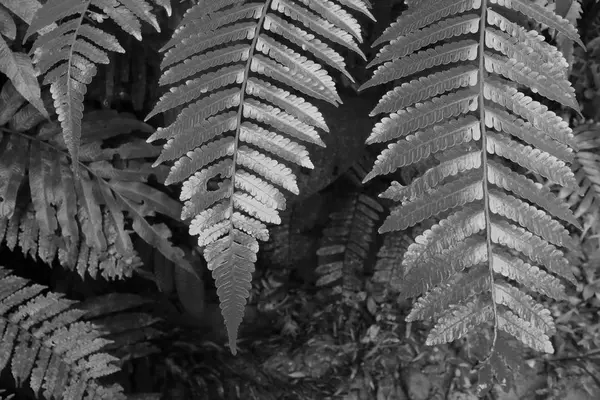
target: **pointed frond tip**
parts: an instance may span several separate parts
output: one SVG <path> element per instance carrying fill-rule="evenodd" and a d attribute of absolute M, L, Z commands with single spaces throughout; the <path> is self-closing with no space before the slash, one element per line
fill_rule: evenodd
<path fill-rule="evenodd" d="M 325 101 L 337 106 L 341 101 L 328 70 L 335 70 L 354 81 L 339 50 L 340 46 L 365 58 L 358 44 L 362 42 L 360 25 L 351 10 L 373 17 L 365 0 L 274 0 L 266 1 L 222 0 L 202 3 L 189 8 L 170 40 L 161 50 L 166 52 L 160 68 L 164 71 L 159 84 L 174 84 L 161 98 L 146 118 L 184 106 L 172 124 L 156 131 L 147 141 L 167 139 L 155 166 L 174 159 L 174 164 L 166 180 L 167 184 L 183 182 L 180 198 L 184 203 L 182 219 L 191 218 L 190 233 L 198 236 L 198 244 L 205 247 L 204 255 L 214 276 L 232 352 L 236 352 L 237 332 L 242 321 L 259 242 L 268 239 L 267 224 L 281 223 L 280 211 L 286 206 L 285 191 L 298 194 L 297 167 L 314 168 L 308 150 L 314 145 L 325 147 L 321 134 L 330 131 L 323 116 L 309 98 Z"/>
<path fill-rule="evenodd" d="M 109 64 L 108 52 L 125 52 L 114 36 L 91 24 L 92 18 L 86 18 L 89 14 L 97 15 L 97 11 L 101 11 L 126 32 L 141 40 L 141 29 L 140 20 L 150 24 L 158 31 L 161 31 L 157 21 L 151 10 L 151 6 L 144 0 L 123 0 L 118 1 L 93 0 L 84 2 L 77 0 L 48 0 L 35 14 L 25 35 L 24 40 L 35 34 L 39 34 L 32 47 L 33 61 L 43 78 L 43 85 L 49 85 L 63 133 L 66 146 L 73 161 L 73 169 L 78 176 L 79 149 L 81 137 L 81 122 L 83 114 L 83 102 L 87 87 L 97 73 L 96 64 Z"/>

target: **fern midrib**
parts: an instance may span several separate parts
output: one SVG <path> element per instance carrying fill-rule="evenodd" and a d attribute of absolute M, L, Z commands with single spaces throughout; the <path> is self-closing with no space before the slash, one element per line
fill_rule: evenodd
<path fill-rule="evenodd" d="M 85 9 L 81 12 L 77 26 L 73 33 L 69 50 L 69 57 L 67 63 L 66 81 L 67 99 L 72 99 L 77 97 L 72 93 L 71 80 L 71 73 L 74 48 L 77 40 L 79 30 L 83 24 L 83 20 L 87 11 L 89 8 L 92 0 L 87 0 L 86 2 Z M 72 144 L 66 143 L 68 149 L 72 159 L 73 171 L 75 178 L 79 178 L 78 158 L 79 138 L 71 137 Z M 68 100 L 66 106 L 69 110 L 69 116 L 73 115 L 73 110 L 71 108 L 71 102 Z M 73 136 L 73 129 L 71 126 L 71 136 Z"/>
<path fill-rule="evenodd" d="M 235 192 L 235 179 L 240 135 L 242 120 L 245 98 L 245 93 L 249 77 L 250 67 L 252 62 L 258 39 L 272 0 L 267 0 L 263 6 L 263 11 L 261 16 L 257 23 L 254 35 L 249 51 L 249 55 L 245 66 L 243 80 L 240 90 L 240 103 L 238 108 L 234 144 L 232 166 L 233 169 L 231 179 L 231 196 L 229 200 L 229 234 L 232 238 L 233 230 L 233 207 L 234 201 L 233 197 Z"/>
<path fill-rule="evenodd" d="M 487 154 L 487 142 L 485 122 L 484 91 L 484 77 L 486 72 L 484 62 L 485 36 L 486 29 L 487 5 L 488 0 L 482 0 L 481 7 L 479 47 L 479 92 L 478 96 L 480 120 L 482 162 L 483 184 L 483 191 L 484 213 L 486 229 L 486 243 L 488 258 L 488 267 L 491 289 L 491 302 L 493 317 L 493 337 L 489 352 L 486 360 L 490 358 L 494 351 L 497 338 L 498 317 L 496 303 L 496 298 L 493 287 L 494 283 L 493 258 L 493 252 L 491 238 L 491 224 L 489 198 Z"/>

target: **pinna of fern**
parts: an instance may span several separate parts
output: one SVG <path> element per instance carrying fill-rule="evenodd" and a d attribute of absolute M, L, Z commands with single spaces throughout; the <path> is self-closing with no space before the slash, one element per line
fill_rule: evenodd
<path fill-rule="evenodd" d="M 161 149 L 133 136 L 122 142 L 124 136 L 136 131 L 153 132 L 152 128 L 130 116 L 109 110 L 86 113 L 83 119 L 82 143 L 79 162 L 82 170 L 77 180 L 72 173 L 60 127 L 56 121 L 39 124 L 45 120 L 32 105 L 22 107 L 24 100 L 8 83 L 0 93 L 0 124 L 8 123 L 0 134 L 0 242 L 5 242 L 12 251 L 18 244 L 22 251 L 51 265 L 56 255 L 63 266 L 76 270 L 83 277 L 87 274 L 94 278 L 99 273 L 108 279 L 129 277 L 139 262 L 128 231 L 129 227 L 144 240 L 181 267 L 192 269 L 185 259 L 182 250 L 172 246 L 169 240 L 170 232 L 164 224 L 152 223 L 152 217 L 159 213 L 178 221 L 181 206 L 179 202 L 146 183 L 153 174 L 162 180 L 166 175 L 166 168 L 153 168 L 148 160 L 157 156 Z M 30 130 L 37 127 L 37 136 L 29 135 Z"/>
<path fill-rule="evenodd" d="M 186 106 L 171 125 L 158 130 L 149 140 L 168 139 L 156 164 L 176 159 L 165 184 L 184 181 L 180 199 L 185 201 L 182 219 L 192 218 L 190 233 L 198 236 L 198 244 L 205 247 L 204 254 L 217 286 L 231 350 L 235 355 L 237 331 L 242 320 L 260 240 L 268 239 L 267 223 L 280 223 L 279 211 L 285 208 L 286 200 L 280 188 L 298 194 L 296 178 L 286 162 L 313 169 L 306 146 L 300 142 L 324 146 L 318 131 L 329 131 L 317 108 L 298 94 L 337 104 L 341 102 L 332 79 L 321 63 L 352 79 L 346 69 L 343 57 L 331 46 L 344 47 L 360 54 L 361 27 L 347 8 L 370 16 L 365 0 L 335 2 L 327 0 L 218 0 L 201 1 L 186 12 L 172 38 L 162 49 L 166 51 L 161 67 L 160 85 L 177 84 L 159 100 L 149 117 L 180 106 Z"/>
<path fill-rule="evenodd" d="M 124 53 L 125 51 L 114 36 L 94 25 L 91 21 L 102 22 L 107 17 L 128 33 L 141 41 L 141 21 L 148 23 L 160 32 L 160 28 L 149 4 L 144 0 L 48 0 L 36 13 L 25 35 L 24 41 L 34 34 L 39 34 L 32 47 L 33 61 L 40 74 L 43 75 L 43 85 L 49 85 L 62 128 L 65 143 L 73 162 L 72 166 L 76 172 L 81 132 L 81 120 L 83 116 L 83 103 L 86 87 L 97 73 L 96 64 L 109 64 L 108 51 Z M 170 12 L 170 3 L 166 1 L 155 1 Z"/>
<path fill-rule="evenodd" d="M 375 44 L 385 44 L 370 65 L 377 67 L 372 77 L 362 88 L 398 81 L 400 85 L 384 95 L 371 114 L 389 114 L 375 125 L 367 143 L 395 141 L 380 154 L 365 181 L 434 156 L 436 164 L 406 186 L 395 182 L 381 196 L 399 202 L 380 228 L 380 232 L 404 230 L 434 216 L 442 219 L 417 237 L 404 256 L 400 273 L 404 275 L 399 290 L 401 298 L 421 296 L 406 320 L 433 319 L 435 324 L 426 341 L 430 345 L 453 341 L 481 325 L 491 324 L 493 328 L 486 361 L 491 361 L 492 375 L 498 376 L 502 367 L 492 355 L 507 345 L 497 331 L 505 332 L 535 350 L 551 353 L 553 348 L 549 338 L 556 330 L 550 312 L 531 296 L 538 293 L 556 299 L 565 299 L 563 281 L 576 282 L 562 249 L 575 246 L 564 223 L 579 227 L 579 223 L 567 205 L 548 189 L 524 175 L 523 171 L 535 173 L 548 181 L 574 190 L 578 184 L 568 164 L 574 157 L 575 138 L 568 124 L 542 104 L 531 97 L 550 100 L 579 111 L 574 91 L 567 78 L 568 65 L 561 53 L 538 33 L 530 30 L 510 18 L 515 11 L 582 45 L 575 28 L 567 21 L 536 3 L 526 0 L 425 0 L 409 2 L 408 10 L 387 28 Z"/>

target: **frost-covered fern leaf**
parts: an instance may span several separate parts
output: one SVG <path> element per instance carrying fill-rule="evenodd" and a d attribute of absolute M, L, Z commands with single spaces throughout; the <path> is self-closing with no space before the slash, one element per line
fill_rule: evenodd
<path fill-rule="evenodd" d="M 47 399 L 79 400 L 84 399 L 126 399 L 119 385 L 107 386 L 101 385 L 97 379 L 119 371 L 119 367 L 115 364 L 119 359 L 101 351 L 110 341 L 104 338 L 102 333 L 94 324 L 82 320 L 86 312 L 74 307 L 75 302 L 65 299 L 62 295 L 47 291 L 45 286 L 30 283 L 25 279 L 10 274 L 9 270 L 0 267 L 0 372 L 9 369 L 18 387 L 26 385 L 32 389 L 36 396 Z"/>
<path fill-rule="evenodd" d="M 22 133 L 2 134 L 0 144 L 0 243 L 3 239 L 12 250 L 18 244 L 23 252 L 51 264 L 57 255 L 61 265 L 77 270 L 82 277 L 88 274 L 94 278 L 99 273 L 108 279 L 129 277 L 140 263 L 128 232 L 132 230 L 176 264 L 191 269 L 181 249 L 173 247 L 169 240 L 170 231 L 164 224 L 151 224 L 147 218 L 159 213 L 178 220 L 181 209 L 180 203 L 146 183 L 150 176 L 155 175 L 161 180 L 166 176 L 167 168 L 153 168 L 149 160 L 160 154 L 160 148 L 134 137 L 112 146 L 106 140 L 111 138 L 113 143 L 133 131 L 152 132 L 152 128 L 130 116 L 112 111 L 100 111 L 86 114 L 83 120 L 83 133 L 81 141 L 80 161 L 81 171 L 79 179 L 75 179 L 67 159 L 64 139 L 58 122 L 48 122 L 40 127 L 35 137 Z M 37 123 L 25 106 L 10 119 L 14 131 L 24 131 L 29 126 L 35 126 L 44 119 L 37 112 Z M 6 98 L 19 96 L 12 91 L 6 95 L 4 90 L 0 94 L 0 102 L 12 109 L 13 101 Z"/>
<path fill-rule="evenodd" d="M 421 296 L 407 320 L 433 319 L 435 324 L 427 340 L 428 345 L 452 341 L 483 325 L 491 324 L 494 339 L 499 329 L 538 351 L 554 352 L 549 338 L 555 331 L 550 312 L 531 296 L 538 293 L 557 299 L 564 299 L 563 281 L 576 282 L 562 249 L 575 246 L 564 224 L 580 225 L 568 206 L 546 187 L 529 178 L 525 173 L 535 173 L 543 180 L 574 190 L 578 181 L 568 165 L 573 159 L 576 140 L 568 124 L 540 102 L 579 110 L 574 91 L 567 77 L 568 65 L 559 51 L 536 32 L 509 18 L 516 12 L 555 31 L 569 40 L 582 44 L 574 27 L 567 21 L 530 0 L 426 0 L 411 3 L 407 11 L 385 31 L 377 43 L 385 43 L 371 64 L 377 67 L 372 78 L 362 88 L 398 81 L 399 85 L 384 95 L 372 114 L 388 113 L 374 128 L 367 143 L 392 142 L 379 156 L 365 181 L 434 156 L 436 163 L 406 186 L 395 182 L 382 196 L 399 202 L 380 228 L 380 232 L 401 231 L 434 216 L 441 217 L 440 221 L 417 237 L 404 256 L 402 266 L 406 272 L 399 291 L 402 298 Z M 496 341 L 492 340 L 489 350 L 493 355 Z"/>
<path fill-rule="evenodd" d="M 287 162 L 313 169 L 305 143 L 324 146 L 318 130 L 329 131 L 321 113 L 300 95 L 305 95 L 337 105 L 340 101 L 332 79 L 325 68 L 336 70 L 352 79 L 346 69 L 343 57 L 335 48 L 346 48 L 363 55 L 358 47 L 362 28 L 346 8 L 327 0 L 219 0 L 200 2 L 187 11 L 169 43 L 164 46 L 166 52 L 162 64 L 163 73 L 160 84 L 178 84 L 161 98 L 148 118 L 162 112 L 186 105 L 172 124 L 157 131 L 149 140 L 168 139 L 164 149 L 156 164 L 177 159 L 167 179 L 166 184 L 184 181 L 180 198 L 185 201 L 182 218 L 192 218 L 190 233 L 198 236 L 199 246 L 206 246 L 204 254 L 217 285 L 232 352 L 236 352 L 237 331 L 242 320 L 259 241 L 268 239 L 267 224 L 280 222 L 279 211 L 285 209 L 285 198 L 282 189 L 298 194 L 296 179 Z M 342 3 L 363 12 L 367 10 L 363 0 Z"/>
<path fill-rule="evenodd" d="M 319 276 L 317 286 L 327 287 L 333 296 L 341 296 L 344 301 L 356 301 L 355 295 L 362 290 L 364 285 L 364 266 L 369 256 L 372 243 L 376 233 L 376 225 L 379 221 L 383 208 L 377 201 L 366 195 L 359 193 L 352 193 L 346 198 L 341 200 L 335 211 L 330 214 L 329 220 L 322 234 L 321 244 L 317 252 L 319 263 L 316 272 Z"/>
<path fill-rule="evenodd" d="M 32 50 L 36 67 L 43 76 L 43 85 L 49 84 L 61 125 L 66 145 L 73 162 L 74 171 L 77 171 L 78 152 L 81 133 L 81 120 L 83 116 L 83 102 L 87 87 L 97 72 L 96 64 L 109 64 L 108 51 L 124 53 L 123 49 L 115 37 L 90 22 L 95 21 L 100 22 L 106 18 L 112 20 L 126 32 L 141 41 L 141 20 L 151 24 L 156 30 L 160 31 L 157 20 L 151 11 L 151 6 L 144 0 L 49 0 L 36 13 L 25 35 L 25 39 L 36 33 L 40 34 L 33 45 Z M 59 24 L 56 28 L 48 31 L 48 27 L 54 24 Z"/>
<path fill-rule="evenodd" d="M 600 148 L 600 125 L 596 123 L 587 123 L 577 127 L 574 131 L 578 149 L 573 167 L 578 185 L 577 191 L 570 188 L 563 188 L 559 193 L 559 198 L 565 199 L 570 206 L 575 209 L 574 213 L 576 217 L 584 219 L 584 230 L 592 229 L 595 234 L 598 230 L 598 224 L 600 208 L 600 158 L 597 153 L 597 149 Z"/>

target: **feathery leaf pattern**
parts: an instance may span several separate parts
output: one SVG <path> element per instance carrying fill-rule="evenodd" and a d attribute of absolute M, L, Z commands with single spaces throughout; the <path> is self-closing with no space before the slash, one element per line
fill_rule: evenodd
<path fill-rule="evenodd" d="M 170 231 L 165 224 L 151 224 L 146 217 L 159 213 L 178 220 L 182 204 L 146 183 L 152 174 L 162 180 L 167 174 L 167 168 L 153 168 L 148 160 L 158 155 L 161 149 L 140 139 L 132 139 L 115 147 L 103 145 L 103 140 L 137 131 L 152 132 L 152 128 L 130 116 L 112 111 L 97 111 L 85 115 L 82 121 L 83 131 L 80 158 L 81 174 L 76 180 L 67 158 L 65 144 L 58 121 L 48 122 L 40 126 L 38 135 L 34 137 L 18 133 L 6 133 L 0 151 L 0 242 L 5 242 L 12 250 L 18 244 L 24 254 L 40 259 L 50 265 L 57 256 L 62 266 L 76 270 L 83 277 L 88 273 L 92 278 L 100 274 L 108 279 L 120 279 L 130 276 L 141 263 L 127 231 L 131 227 L 135 233 L 158 250 L 167 258 L 183 268 L 192 270 L 181 249 L 175 247 L 169 242 Z M 17 196 L 22 185 L 28 185 L 31 198 Z M 44 117 L 37 113 L 37 124 L 44 121 Z M 119 156 L 119 164 L 112 162 L 115 155 Z M 21 97 L 13 91 L 13 97 Z"/>
<path fill-rule="evenodd" d="M 538 33 L 510 20 L 505 9 L 512 9 L 559 34 L 562 38 L 583 45 L 573 25 L 537 3 L 526 0 L 423 0 L 410 3 L 407 11 L 382 34 L 374 45 L 384 44 L 370 65 L 377 67 L 371 79 L 361 86 L 365 88 L 398 80 L 398 86 L 383 96 L 371 115 L 386 114 L 375 126 L 367 143 L 395 141 L 382 151 L 365 181 L 431 157 L 438 160 L 426 172 L 405 186 L 395 182 L 381 195 L 399 202 L 380 228 L 380 232 L 401 231 L 435 215 L 442 219 L 417 237 L 407 250 L 398 269 L 399 282 L 393 286 L 402 298 L 421 296 L 406 320 L 433 319 L 435 323 L 426 344 L 439 344 L 455 340 L 474 330 L 492 326 L 493 336 L 481 356 L 496 375 L 512 361 L 498 353 L 505 347 L 499 329 L 539 352 L 554 352 L 549 337 L 556 331 L 550 312 L 535 301 L 528 291 L 540 293 L 558 300 L 565 299 L 563 281 L 576 282 L 562 248 L 573 249 L 575 245 L 564 223 L 580 226 L 573 211 L 545 186 L 526 177 L 522 171 L 533 172 L 547 181 L 564 187 L 563 197 L 569 196 L 582 180 L 583 172 L 573 173 L 568 163 L 578 158 L 574 151 L 580 145 L 587 147 L 589 143 L 577 140 L 568 124 L 546 106 L 530 97 L 530 93 L 579 112 L 574 90 L 567 78 L 568 65 L 561 53 Z"/>
<path fill-rule="evenodd" d="M 376 225 L 384 208 L 377 201 L 367 195 L 356 193 L 350 193 L 329 217 L 329 221 L 324 230 L 321 244 L 317 252 L 319 264 L 315 272 L 319 275 L 316 286 L 327 287 L 332 297 L 342 297 L 343 301 L 353 300 L 358 292 L 363 290 L 364 263 L 368 258 L 376 229 Z"/>
<path fill-rule="evenodd" d="M 46 287 L 36 284 L 30 285 L 26 279 L 10 274 L 9 270 L 0 267 L 0 338 L 2 344 L 0 350 L 0 372 L 9 367 L 17 386 L 28 385 L 35 394 L 47 399 L 60 398 L 73 400 L 94 399 L 125 399 L 123 388 L 118 385 L 106 386 L 99 383 L 97 379 L 118 371 L 117 358 L 101 351 L 111 341 L 104 338 L 97 326 L 84 319 L 86 311 L 75 308 L 73 301 L 64 299 L 62 295 L 46 291 Z"/>
<path fill-rule="evenodd" d="M 331 45 L 340 45 L 364 57 L 358 46 L 361 40 L 361 29 L 356 19 L 346 8 L 372 17 L 364 0 L 345 0 L 340 4 L 327 0 L 218 0 L 202 1 L 188 9 L 169 42 L 164 47 L 161 84 L 176 85 L 163 95 L 147 118 L 171 109 L 183 107 L 172 125 L 159 129 L 149 140 L 168 139 L 156 164 L 169 160 L 176 160 L 166 180 L 167 184 L 184 181 L 180 199 L 185 201 L 182 218 L 191 218 L 190 233 L 198 236 L 198 245 L 204 247 L 204 255 L 215 280 L 232 352 L 236 353 L 237 332 L 242 321 L 259 241 L 269 239 L 265 224 L 280 223 L 279 211 L 285 208 L 283 190 L 298 194 L 296 178 L 286 163 L 312 168 L 307 149 L 311 145 L 325 146 L 318 131 L 328 131 L 325 121 L 316 107 L 292 91 L 337 105 L 341 102 L 327 68 L 338 71 L 352 80 L 343 58 Z"/>
<path fill-rule="evenodd" d="M 33 60 L 40 73 L 44 76 L 43 85 L 50 85 L 55 108 L 59 116 L 67 149 L 73 161 L 72 167 L 77 175 L 78 171 L 79 148 L 81 137 L 81 121 L 83 117 L 83 103 L 86 87 L 96 75 L 97 69 L 96 64 L 109 64 L 108 51 L 124 53 L 124 49 L 120 45 L 115 37 L 90 24 L 86 18 L 95 8 L 100 10 L 128 33 L 141 40 L 141 20 L 151 24 L 156 30 L 160 31 L 157 21 L 150 11 L 150 5 L 144 0 L 49 0 L 36 12 L 25 35 L 25 40 L 35 33 L 40 33 L 32 46 Z"/>

